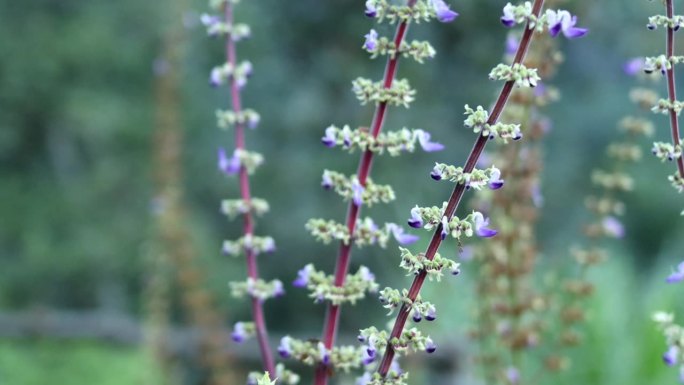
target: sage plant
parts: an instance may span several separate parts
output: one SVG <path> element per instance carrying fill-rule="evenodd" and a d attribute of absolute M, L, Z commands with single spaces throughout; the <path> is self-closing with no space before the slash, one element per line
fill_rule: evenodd
<path fill-rule="evenodd" d="M 470 334 L 477 343 L 480 352 L 476 358 L 487 384 L 507 384 L 519 381 L 530 375 L 520 366 L 524 356 L 532 355 L 540 344 L 539 337 L 542 329 L 545 305 L 544 294 L 533 286 L 538 249 L 534 228 L 542 202 L 540 174 L 542 170 L 542 141 L 550 129 L 551 120 L 540 112 L 544 107 L 558 99 L 560 92 L 546 81 L 534 88 L 518 88 L 513 92 L 501 119 L 505 121 L 516 121 L 526 128 L 525 142 L 514 146 L 498 146 L 484 158 L 491 164 L 508 166 L 502 172 L 502 178 L 507 181 L 506 189 L 483 191 L 474 198 L 472 208 L 489 211 L 490 215 L 497 218 L 499 232 L 496 237 L 473 248 L 472 254 L 478 270 L 476 285 L 477 306 Z M 528 67 L 537 68 L 540 78 L 551 79 L 563 57 L 558 50 L 558 40 L 545 33 L 536 39 L 535 44 L 531 46 L 524 63 Z M 513 59 L 519 36 L 514 30 L 507 37 L 505 59 L 509 61 Z M 547 0 L 547 6 L 556 2 Z"/>
<path fill-rule="evenodd" d="M 369 128 L 361 127 L 354 129 L 347 125 L 340 127 L 334 125 L 327 127 L 321 142 L 328 148 L 338 147 L 351 153 L 357 151 L 361 153 L 356 173 L 351 175 L 324 169 L 321 184 L 324 189 L 335 192 L 349 203 L 344 223 L 323 219 L 310 219 L 305 226 L 316 239 L 326 244 L 339 242 L 334 275 L 328 275 L 309 264 L 300 270 L 294 286 L 308 288 L 315 303 L 327 302 L 326 316 L 321 340 L 305 341 L 286 336 L 281 341 L 279 352 L 285 358 L 293 358 L 316 367 L 314 381 L 316 385 L 326 384 L 333 371 L 348 371 L 371 359 L 369 349 L 335 345 L 342 305 L 363 299 L 367 292 L 375 293 L 378 287 L 373 274 L 367 267 L 361 265 L 355 274 L 349 274 L 352 246 L 363 247 L 373 245 L 385 247 L 392 236 L 402 246 L 416 241 L 417 237 L 406 233 L 402 227 L 394 223 L 379 225 L 372 218 L 361 218 L 361 207 L 381 203 L 388 203 L 396 199 L 392 186 L 375 183 L 370 176 L 372 164 L 376 155 L 387 154 L 394 157 L 404 152 L 412 152 L 419 146 L 426 152 L 442 150 L 444 146 L 431 140 L 431 134 L 424 130 L 403 128 L 396 131 L 382 132 L 389 106 L 408 106 L 414 100 L 415 92 L 406 79 L 396 79 L 399 58 L 408 57 L 420 63 L 435 56 L 435 50 L 428 41 L 407 41 L 406 36 L 409 24 L 436 19 L 442 22 L 450 22 L 458 15 L 441 0 L 408 0 L 405 4 L 396 5 L 386 0 L 368 0 L 365 4 L 365 15 L 379 23 L 385 22 L 397 26 L 394 38 L 381 37 L 375 29 L 370 29 L 361 47 L 373 57 L 387 56 L 384 77 L 380 82 L 360 77 L 353 81 L 353 91 L 362 105 L 372 104 L 376 108 Z"/>
<path fill-rule="evenodd" d="M 454 215 L 466 190 L 478 190 L 485 187 L 496 190 L 504 186 L 500 170 L 494 166 L 483 169 L 475 169 L 476 164 L 489 140 L 498 139 L 506 142 L 523 138 L 520 124 L 498 122 L 514 87 L 535 87 L 540 80 L 536 69 L 526 67 L 523 62 L 534 33 L 548 31 L 553 37 L 561 33 L 570 38 L 583 36 L 588 30 L 576 27 L 576 18 L 566 11 L 547 11 L 542 13 L 544 0 L 537 0 L 516 6 L 509 3 L 504 8 L 502 23 L 508 27 L 526 24 L 511 64 L 499 64 L 490 73 L 490 80 L 501 80 L 505 82 L 491 113 L 480 106 L 474 109 L 466 105 L 465 126 L 473 130 L 478 136 L 464 166 L 460 167 L 438 163 L 429 175 L 436 180 L 446 180 L 457 183 L 449 199 L 440 206 L 424 207 L 417 206 L 412 209 L 409 224 L 413 227 L 435 231 L 425 253 L 414 253 L 401 247 L 401 267 L 415 278 L 409 289 L 386 288 L 381 291 L 380 300 L 385 308 L 398 313 L 390 330 L 380 330 L 374 327 L 361 330 L 359 340 L 365 344 L 364 363 L 369 364 L 379 358 L 379 362 L 372 375 L 370 370 L 359 380 L 359 384 L 405 384 L 408 374 L 400 369 L 395 360 L 397 356 L 412 351 L 434 352 L 437 347 L 434 341 L 415 327 L 405 328 L 410 316 L 416 323 L 423 318 L 436 319 L 436 306 L 420 297 L 420 291 L 426 279 L 439 280 L 446 271 L 456 275 L 460 271 L 458 263 L 439 254 L 438 250 L 442 242 L 448 237 L 454 237 L 460 245 L 463 238 L 476 236 L 486 238 L 495 236 L 497 231 L 489 227 L 489 220 L 483 213 L 474 211 L 461 218 Z"/>
<path fill-rule="evenodd" d="M 235 240 L 226 240 L 223 244 L 223 253 L 232 256 L 245 255 L 247 267 L 247 280 L 231 283 L 232 294 L 236 297 L 250 297 L 252 308 L 252 321 L 236 322 L 232 334 L 232 339 L 238 344 L 255 335 L 260 349 L 263 368 L 271 378 L 283 377 L 282 368 L 277 370 L 269 343 L 263 308 L 264 300 L 285 294 L 282 282 L 276 279 L 268 282 L 260 277 L 257 260 L 258 254 L 275 252 L 275 243 L 272 237 L 255 235 L 255 216 L 261 216 L 270 209 L 266 200 L 251 196 L 249 176 L 263 163 L 263 156 L 256 152 L 248 151 L 246 145 L 245 128 L 256 129 L 261 116 L 255 111 L 242 106 L 241 93 L 252 73 L 252 64 L 248 61 L 238 61 L 236 50 L 236 43 L 250 36 L 251 31 L 249 25 L 234 22 L 234 10 L 241 0 L 211 0 L 209 5 L 220 14 L 216 15 L 203 14 L 201 18 L 209 36 L 224 39 L 226 62 L 212 69 L 209 81 L 211 86 L 218 87 L 225 84 L 230 88 L 231 108 L 224 110 L 218 110 L 216 114 L 218 127 L 224 130 L 232 129 L 234 133 L 234 151 L 229 151 L 222 147 L 218 148 L 218 168 L 220 172 L 229 177 L 237 176 L 240 190 L 240 198 L 222 200 L 221 211 L 231 219 L 241 216 L 243 221 L 242 236 Z"/>
<path fill-rule="evenodd" d="M 670 133 L 670 140 L 666 142 L 654 142 L 652 149 L 652 153 L 664 162 L 668 161 L 676 163 L 676 171 L 668 178 L 674 188 L 680 193 L 684 192 L 684 159 L 682 155 L 682 148 L 679 123 L 679 115 L 684 107 L 684 103 L 678 100 L 676 94 L 675 65 L 684 62 L 684 56 L 675 56 L 675 34 L 684 24 L 684 15 L 675 15 L 673 0 L 664 0 L 666 15 L 657 15 L 649 17 L 647 28 L 655 31 L 659 26 L 665 28 L 666 34 L 666 51 L 664 55 L 645 58 L 644 67 L 645 72 L 654 72 L 659 71 L 666 78 L 667 90 L 667 98 L 658 100 L 652 107 L 652 112 L 661 113 L 669 117 Z M 679 376 L 680 382 L 684 383 L 684 356 L 682 352 L 684 345 L 684 335 L 682 327 L 674 323 L 674 314 L 659 312 L 652 316 L 654 320 L 663 331 L 668 346 L 663 356 L 664 363 L 669 366 L 679 365 Z M 669 283 L 675 283 L 684 280 L 684 261 L 677 266 L 677 268 L 665 279 Z M 680 215 L 684 215 L 683 210 Z"/>

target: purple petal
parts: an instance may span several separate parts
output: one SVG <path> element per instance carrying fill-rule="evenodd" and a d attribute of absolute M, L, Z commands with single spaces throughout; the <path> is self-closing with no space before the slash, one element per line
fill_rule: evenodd
<path fill-rule="evenodd" d="M 366 8 L 365 13 L 366 17 L 373 18 L 377 16 L 377 9 L 375 5 L 373 0 L 367 0 L 365 4 Z"/>
<path fill-rule="evenodd" d="M 355 179 L 352 183 L 352 199 L 355 205 L 357 206 L 361 206 L 363 202 L 363 194 L 365 190 L 365 188 L 360 184 L 358 180 Z"/>
<path fill-rule="evenodd" d="M 333 186 L 333 182 L 328 172 L 327 171 L 323 173 L 322 178 L 321 186 L 325 189 L 328 190 L 332 188 Z"/>
<path fill-rule="evenodd" d="M 313 266 L 312 265 L 308 265 L 298 271 L 297 279 L 293 282 L 293 286 L 303 288 L 307 286 L 309 282 L 310 275 L 313 270 Z"/>
<path fill-rule="evenodd" d="M 498 232 L 495 230 L 488 228 L 489 222 L 489 218 L 485 219 L 483 215 L 479 212 L 475 212 L 473 216 L 473 221 L 475 229 L 476 234 L 480 237 L 488 238 L 495 236 Z"/>
<path fill-rule="evenodd" d="M 437 347 L 435 343 L 429 338 L 428 338 L 426 342 L 426 346 L 425 349 L 427 353 L 433 353 L 436 351 Z"/>
<path fill-rule="evenodd" d="M 331 148 L 335 146 L 336 144 L 336 132 L 335 128 L 331 126 L 332 127 L 328 127 L 325 131 L 325 135 L 321 139 L 322 143 L 327 147 Z"/>
<path fill-rule="evenodd" d="M 232 157 L 228 159 L 225 149 L 219 147 L 218 152 L 218 166 L 219 170 L 223 172 L 227 175 L 233 175 L 239 172 L 241 166 L 239 157 L 237 155 L 237 151 L 234 152 Z"/>
<path fill-rule="evenodd" d="M 439 21 L 443 23 L 447 23 L 452 21 L 460 15 L 456 12 L 452 11 L 446 3 L 442 0 L 432 0 L 433 9 L 434 9 L 436 16 Z"/>
<path fill-rule="evenodd" d="M 408 221 L 408 225 L 411 227 L 416 228 L 420 228 L 423 226 L 423 222 L 422 218 L 420 214 L 420 208 L 417 206 L 412 209 L 411 210 L 411 217 Z"/>
<path fill-rule="evenodd" d="M 448 220 L 446 216 L 443 216 L 441 223 L 442 224 L 441 237 L 442 240 L 445 240 L 449 233 L 449 224 Z"/>
<path fill-rule="evenodd" d="M 247 335 L 242 322 L 237 322 L 234 326 L 233 332 L 231 333 L 231 337 L 233 341 L 237 343 L 241 343 L 245 341 L 247 339 Z"/>
<path fill-rule="evenodd" d="M 506 41 L 506 48 L 505 50 L 507 55 L 512 55 L 516 53 L 519 45 L 519 42 L 517 38 L 510 34 L 509 34 Z"/>
<path fill-rule="evenodd" d="M 431 134 L 423 130 L 416 130 L 415 132 L 417 136 L 419 143 L 423 150 L 427 152 L 431 152 L 440 151 L 444 149 L 443 145 L 439 143 L 430 141 Z"/>
<path fill-rule="evenodd" d="M 678 363 L 679 349 L 677 346 L 670 346 L 668 350 L 663 354 L 663 359 L 664 363 L 668 366 L 673 366 Z"/>
<path fill-rule="evenodd" d="M 415 235 L 405 233 L 403 229 L 399 226 L 393 223 L 389 223 L 386 228 L 392 232 L 393 236 L 398 243 L 402 245 L 406 245 L 411 244 L 417 241 L 419 237 Z"/>
<path fill-rule="evenodd" d="M 562 25 L 561 21 L 558 21 L 558 22 L 551 27 L 550 26 L 549 33 L 551 37 L 555 37 L 560 33 L 562 26 Z"/>
<path fill-rule="evenodd" d="M 371 29 L 368 34 L 367 34 L 363 37 L 365 37 L 364 48 L 369 51 L 373 51 L 377 48 L 378 40 L 378 33 L 373 29 Z"/>
<path fill-rule="evenodd" d="M 671 273 L 666 279 L 666 282 L 669 283 L 677 283 L 682 281 L 683 279 L 684 281 L 684 272 L 678 271 Z"/>
<path fill-rule="evenodd" d="M 507 27 L 513 27 L 516 23 L 514 19 L 503 16 L 500 20 L 501 20 L 502 24 Z M 515 49 L 517 50 L 517 45 Z"/>
<path fill-rule="evenodd" d="M 584 28 L 579 28 L 573 27 L 563 31 L 564 35 L 568 38 L 571 39 L 578 38 L 584 36 L 588 33 L 588 29 Z"/>

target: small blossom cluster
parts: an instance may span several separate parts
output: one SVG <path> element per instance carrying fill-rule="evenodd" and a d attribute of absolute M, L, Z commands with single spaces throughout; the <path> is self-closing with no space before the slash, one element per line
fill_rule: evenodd
<path fill-rule="evenodd" d="M 307 287 L 311 292 L 310 296 L 317 303 L 327 300 L 337 305 L 347 302 L 353 305 L 359 300 L 365 298 L 365 292 L 374 293 L 378 291 L 378 285 L 375 281 L 375 276 L 367 267 L 363 266 L 359 267 L 357 273 L 348 275 L 344 286 L 338 286 L 334 285 L 334 277 L 316 270 L 312 264 L 308 264 L 298 272 L 297 279 L 293 282 L 293 286 L 302 288 Z"/>
<path fill-rule="evenodd" d="M 227 129 L 237 124 L 245 125 L 251 129 L 255 129 L 258 125 L 260 121 L 260 115 L 252 109 L 245 109 L 236 113 L 229 110 L 216 110 L 217 126 L 222 129 Z"/>
<path fill-rule="evenodd" d="M 352 89 L 359 101 L 364 105 L 371 103 L 377 104 L 381 103 L 408 108 L 410 104 L 415 98 L 415 90 L 410 87 L 408 80 L 404 79 L 399 80 L 395 80 L 390 88 L 386 88 L 383 81 L 379 81 L 375 82 L 369 79 L 363 78 L 358 78 L 353 81 L 353 85 Z"/>
<path fill-rule="evenodd" d="M 243 88 L 247 83 L 247 79 L 252 75 L 253 69 L 252 63 L 248 61 L 244 61 L 236 65 L 232 65 L 231 63 L 226 63 L 220 66 L 214 67 L 211 72 L 209 82 L 212 87 L 217 87 L 226 83 L 229 79 L 233 79 L 239 88 Z"/>
<path fill-rule="evenodd" d="M 682 148 L 681 144 L 673 145 L 671 143 L 659 142 L 654 142 L 652 149 L 652 153 L 662 161 L 674 161 L 682 156 Z"/>
<path fill-rule="evenodd" d="M 652 318 L 656 323 L 665 336 L 667 348 L 666 349 L 662 356 L 662 361 L 668 366 L 675 366 L 679 365 L 679 381 L 684 384 L 684 329 L 679 325 L 674 323 L 674 314 L 663 312 L 656 312 Z"/>
<path fill-rule="evenodd" d="M 493 190 L 497 190 L 504 186 L 504 181 L 501 177 L 501 172 L 497 167 L 493 166 L 483 170 L 475 169 L 469 173 L 464 172 L 463 168 L 441 163 L 436 163 L 430 175 L 433 180 L 445 180 L 465 185 L 466 189 L 472 188 L 478 190 L 486 186 Z"/>
<path fill-rule="evenodd" d="M 576 27 L 577 22 L 577 18 L 565 10 L 547 10 L 543 16 L 538 17 L 533 14 L 532 4 L 528 1 L 521 5 L 514 6 L 510 2 L 504 7 L 503 14 L 501 21 L 506 27 L 512 27 L 518 24 L 526 24 L 532 29 L 543 31 L 546 27 L 551 37 L 556 37 L 562 32 L 565 37 L 570 39 L 577 38 L 584 36 L 588 31 L 588 29 Z"/>
<path fill-rule="evenodd" d="M 654 113 L 660 113 L 666 115 L 670 114 L 671 111 L 675 113 L 678 117 L 684 107 L 684 102 L 675 100 L 676 101 L 672 101 L 667 99 L 660 99 L 653 106 L 650 110 Z"/>
<path fill-rule="evenodd" d="M 436 55 L 436 51 L 428 41 L 417 41 L 415 40 L 410 43 L 403 42 L 398 49 L 396 45 L 391 39 L 384 37 L 380 37 L 375 29 L 371 29 L 365 37 L 363 48 L 373 56 L 370 57 L 374 59 L 381 55 L 387 55 L 394 59 L 398 53 L 404 57 L 409 57 L 422 64 L 427 59 L 432 59 Z"/>
<path fill-rule="evenodd" d="M 285 293 L 283 285 L 281 281 L 276 279 L 269 282 L 267 282 L 261 279 L 254 279 L 250 277 L 241 282 L 231 282 L 230 285 L 232 295 L 237 298 L 241 298 L 248 296 L 258 299 L 262 302 L 270 298 L 275 298 L 283 296 Z"/>
<path fill-rule="evenodd" d="M 408 249 L 400 247 L 401 257 L 401 262 L 400 267 L 406 270 L 409 276 L 414 276 L 424 271 L 426 272 L 429 280 L 435 279 L 439 281 L 443 275 L 443 270 L 448 270 L 452 275 L 456 275 L 460 274 L 460 264 L 448 258 L 444 258 L 438 252 L 432 260 L 427 259 L 423 253 L 420 253 L 416 255 L 412 254 Z"/>
<path fill-rule="evenodd" d="M 263 164 L 264 159 L 262 155 L 258 153 L 244 150 L 237 147 L 229 158 L 224 148 L 219 148 L 218 153 L 218 170 L 229 176 L 238 174 L 241 168 L 244 167 L 249 175 L 253 174 L 259 166 Z"/>
<path fill-rule="evenodd" d="M 348 226 L 331 220 L 317 219 L 312 219 L 307 222 L 306 227 L 315 238 L 327 245 L 334 240 L 339 241 L 346 245 L 353 243 L 358 247 L 362 247 L 376 244 L 384 248 L 392 235 L 399 244 L 409 244 L 415 242 L 418 238 L 410 234 L 405 233 L 403 229 L 399 225 L 392 223 L 386 223 L 383 228 L 378 227 L 371 218 L 364 218 L 363 220 L 359 219 L 354 231 L 354 235 L 350 236 Z"/>
<path fill-rule="evenodd" d="M 345 201 L 352 200 L 356 206 L 366 205 L 371 206 L 375 203 L 383 202 L 388 203 L 395 199 L 394 191 L 390 185 L 380 185 L 374 184 L 370 178 L 366 182 L 365 186 L 361 185 L 356 175 L 348 177 L 343 174 L 325 169 L 322 176 L 322 187 L 328 190 L 332 189 L 339 195 L 343 197 Z"/>
<path fill-rule="evenodd" d="M 394 131 L 385 133 L 380 133 L 375 138 L 366 128 L 361 128 L 353 130 L 347 125 L 340 128 L 333 125 L 326 128 L 325 135 L 321 139 L 322 143 L 327 147 L 331 148 L 339 146 L 347 150 L 351 153 L 357 148 L 363 151 L 370 151 L 376 154 L 383 154 L 385 150 L 392 156 L 397 156 L 404 152 L 414 152 L 417 142 L 425 152 L 431 152 L 443 150 L 444 146 L 439 143 L 431 141 L 431 134 L 425 130 L 419 129 L 413 129 L 411 130 L 404 128 L 398 131 Z"/>
<path fill-rule="evenodd" d="M 680 15 L 675 15 L 671 18 L 664 15 L 656 15 L 650 17 L 647 26 L 648 30 L 656 30 L 658 26 L 663 26 L 667 28 L 670 28 L 676 31 L 684 24 L 684 16 Z"/>
<path fill-rule="evenodd" d="M 449 220 L 445 213 L 447 202 L 444 202 L 442 208 L 434 206 L 430 207 L 422 207 L 416 206 L 411 211 L 411 216 L 408 221 L 409 226 L 416 228 L 423 228 L 429 231 L 440 226 L 442 241 L 449 235 L 460 241 L 462 236 L 471 237 L 476 234 L 478 237 L 488 238 L 496 235 L 497 231 L 489 228 L 489 219 L 484 217 L 481 212 L 474 211 L 463 219 L 453 215 Z"/>
<path fill-rule="evenodd" d="M 222 18 L 216 15 L 202 14 L 200 17 L 200 21 L 207 30 L 207 35 L 211 37 L 220 37 L 227 36 L 236 42 L 242 40 L 251 36 L 251 29 L 247 24 L 241 23 L 229 24 L 224 22 Z"/>
<path fill-rule="evenodd" d="M 344 346 L 327 349 L 322 342 L 309 340 L 307 341 L 296 339 L 290 336 L 286 336 L 282 338 L 278 347 L 278 352 L 282 358 L 292 358 L 310 366 L 321 364 L 329 365 L 346 372 L 350 370 L 361 366 L 362 349 L 352 346 Z"/>
<path fill-rule="evenodd" d="M 443 23 L 448 23 L 458 17 L 458 13 L 453 11 L 443 0 L 417 0 L 413 6 L 405 5 L 395 5 L 387 0 L 367 0 L 365 4 L 366 8 L 365 13 L 367 17 L 375 18 L 379 24 L 386 20 L 391 24 L 398 22 L 402 22 L 407 23 L 412 22 L 429 21 L 434 18 Z"/>
<path fill-rule="evenodd" d="M 233 219 L 239 215 L 243 215 L 250 212 L 258 216 L 263 215 L 269 211 L 270 207 L 267 201 L 259 198 L 253 198 L 248 200 L 242 199 L 226 199 L 221 202 L 221 212 L 226 215 L 231 219 Z"/>
<path fill-rule="evenodd" d="M 536 87 L 539 81 L 541 80 L 537 73 L 537 69 L 532 68 L 528 69 L 525 65 L 518 63 L 511 65 L 500 63 L 490 72 L 489 76 L 490 80 L 513 81 L 516 87 Z"/>
<path fill-rule="evenodd" d="M 224 255 L 237 256 L 249 253 L 256 255 L 263 253 L 271 253 L 275 251 L 275 242 L 273 238 L 268 236 L 264 237 L 255 236 L 251 234 L 247 234 L 235 241 L 226 240 L 223 242 L 222 251 Z"/>
<path fill-rule="evenodd" d="M 465 106 L 465 115 L 469 116 L 464 121 L 465 127 L 473 129 L 473 132 L 478 133 L 490 139 L 500 138 L 505 144 L 510 140 L 520 140 L 523 136 L 519 124 L 506 124 L 499 122 L 495 124 L 491 125 L 486 122 L 489 120 L 489 112 L 485 110 L 479 105 L 474 111 L 467 103 Z"/>
<path fill-rule="evenodd" d="M 275 372 L 275 380 L 278 384 L 293 385 L 299 384 L 300 377 L 295 373 L 285 368 L 284 364 L 277 364 Z M 258 372 L 251 372 L 248 376 L 246 385 L 272 385 L 276 383 L 276 382 L 263 382 L 266 381 L 270 381 L 270 378 L 267 378 L 267 373 L 263 374 Z"/>

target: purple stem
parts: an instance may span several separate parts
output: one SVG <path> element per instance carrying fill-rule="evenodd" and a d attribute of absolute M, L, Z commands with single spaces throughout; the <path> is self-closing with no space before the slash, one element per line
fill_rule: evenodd
<path fill-rule="evenodd" d="M 273 355 L 269 343 L 267 330 L 264 315 L 262 301 L 252 296 L 252 309 L 254 324 L 255 322 L 256 335 L 262 358 L 263 368 L 268 371 L 271 378 L 275 378 L 276 373 Z M 239 172 L 239 181 L 241 198 L 247 202 L 251 201 L 249 177 L 246 168 L 242 165 Z M 234 77 L 230 78 L 230 91 L 233 111 L 237 114 L 241 111 L 241 101 L 240 90 Z M 259 277 L 258 267 L 254 251 L 246 248 L 247 271 L 250 278 L 257 280 Z M 236 69 L 237 60 L 235 42 L 229 35 L 226 40 L 226 54 L 228 62 Z M 244 124 L 238 122 L 235 127 L 235 147 L 238 149 L 245 149 L 245 145 Z M 254 221 L 251 212 L 249 211 L 243 215 L 243 232 L 245 236 L 252 235 L 254 230 Z M 225 21 L 228 25 L 232 25 L 233 21 L 233 15 L 232 2 L 228 1 L 224 7 Z"/>
<path fill-rule="evenodd" d="M 500 116 L 513 89 L 514 81 L 507 81 L 501 91 L 487 122 L 491 125 L 495 124 Z M 472 172 L 488 140 L 486 136 L 479 135 L 467 159 L 464 169 L 464 173 Z M 465 190 L 465 184 L 457 184 L 454 189 L 449 199 L 444 215 L 451 219 L 459 205 Z M 523 61 L 531 41 L 534 30 L 530 28 L 529 22 L 517 49 L 513 64 L 519 64 Z M 408 305 L 403 305 L 400 309 L 391 332 L 389 340 L 400 337 L 410 313 Z M 395 355 L 394 347 L 389 343 L 386 348 L 381 362 L 378 368 L 378 373 L 385 379 Z M 442 228 L 441 224 L 436 228 L 424 256 L 431 261 L 434 257 L 442 242 L 441 235 Z M 417 298 L 427 274 L 423 269 L 415 278 L 409 290 L 408 298 L 413 302 Z M 544 0 L 535 0 L 533 6 L 533 14 L 538 17 L 543 6 Z"/>
<path fill-rule="evenodd" d="M 335 343 L 341 309 L 340 305 L 329 304 L 327 308 L 322 338 L 322 342 L 327 349 L 331 349 Z M 339 287 L 344 286 L 351 259 L 351 248 L 353 244 L 353 238 L 347 244 L 341 241 L 336 262 L 334 284 Z M 367 149 L 361 156 L 357 174 L 360 184 L 365 187 L 367 179 L 371 169 L 374 153 Z M 382 129 L 387 109 L 387 102 L 382 102 L 377 105 L 371 125 L 371 133 L 376 139 Z M 397 69 L 399 54 L 388 58 L 384 75 L 384 88 L 391 88 Z M 355 205 L 353 201 L 350 201 L 347 212 L 346 224 L 350 235 L 354 233 L 355 225 L 360 214 L 360 206 Z M 320 363 L 315 370 L 314 385 L 326 385 L 330 375 L 327 365 Z M 402 22 L 397 27 L 394 39 L 395 46 L 399 47 L 403 41 L 408 28 L 408 22 Z M 409 0 L 408 6 L 413 7 L 417 0 Z"/>
<path fill-rule="evenodd" d="M 675 146 L 680 145 L 680 137 L 678 116 L 674 109 L 670 108 L 669 113 L 672 139 Z M 675 75 L 674 66 L 666 71 L 668 92 L 669 101 L 673 104 L 676 100 Z M 668 26 L 667 30 L 666 55 L 669 59 L 674 56 L 675 35 L 674 37 L 675 30 Z M 673 18 L 674 12 L 673 0 L 666 0 L 666 9 L 667 17 L 671 19 Z M 680 156 L 677 160 L 677 165 L 680 177 L 684 178 L 684 157 Z"/>

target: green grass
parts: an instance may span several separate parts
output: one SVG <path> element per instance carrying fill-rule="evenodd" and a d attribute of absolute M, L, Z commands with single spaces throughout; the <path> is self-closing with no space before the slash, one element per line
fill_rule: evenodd
<path fill-rule="evenodd" d="M 34 341 L 21 340 L 23 341 L 0 341 L 0 384 L 15 385 L 127 385 L 132 384 L 139 385 L 156 383 L 157 374 L 155 365 L 142 349 L 90 342 L 69 342 L 40 340 Z"/>

